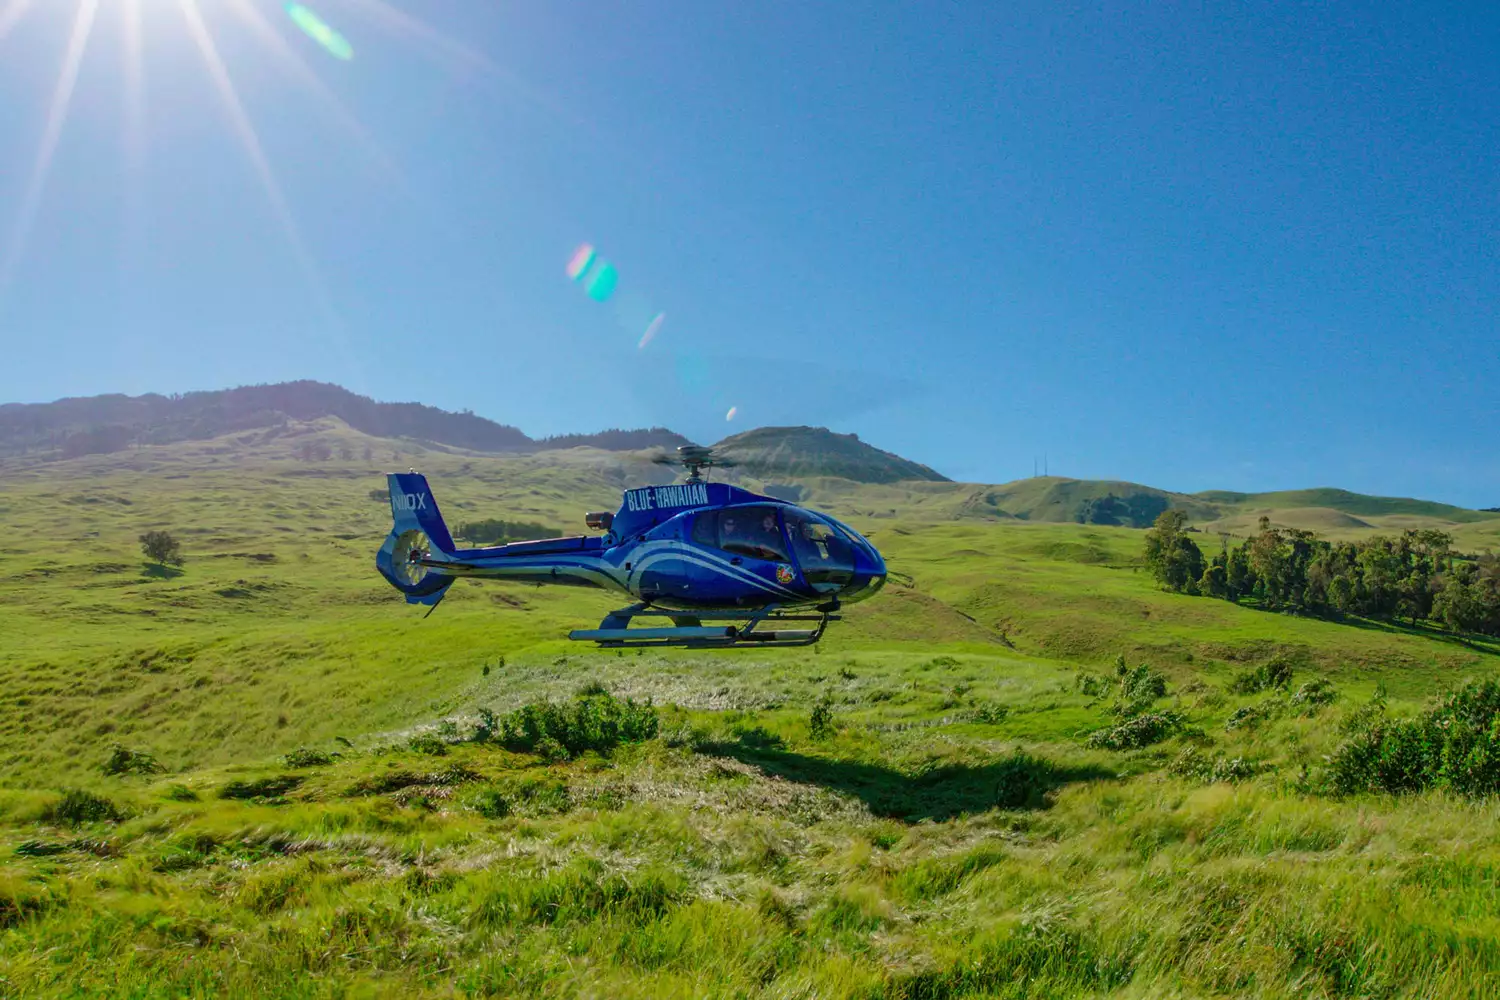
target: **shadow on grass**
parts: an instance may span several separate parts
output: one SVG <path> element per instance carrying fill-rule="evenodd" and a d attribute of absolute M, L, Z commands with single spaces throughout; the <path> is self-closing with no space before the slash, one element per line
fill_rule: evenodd
<path fill-rule="evenodd" d="M 1457 645 L 1476 652 L 1492 655 L 1500 655 L 1500 638 L 1477 633 L 1456 632 L 1425 621 L 1407 622 L 1366 618 L 1355 615 L 1335 612 L 1317 613 L 1310 611 L 1284 611 L 1266 607 L 1253 600 L 1243 599 L 1237 602 L 1238 606 L 1271 614 L 1288 613 L 1295 617 L 1353 627 L 1358 629 L 1396 635 L 1406 635 L 1422 637 L 1452 645 Z"/>
<path fill-rule="evenodd" d="M 157 579 L 161 580 L 174 579 L 184 575 L 184 571 L 180 568 L 154 563 L 143 564 L 142 576 L 149 579 Z"/>
<path fill-rule="evenodd" d="M 760 768 L 765 773 L 793 781 L 817 785 L 861 799 L 875 815 L 912 822 L 929 819 L 939 821 L 998 808 L 1046 808 L 1048 794 L 1070 783 L 1117 778 L 1113 772 L 1095 766 L 1064 766 L 1020 751 L 983 765 L 951 764 L 912 775 L 877 764 L 804 755 L 760 742 L 754 744 L 726 741 L 699 745 L 698 753 L 726 757 Z"/>
<path fill-rule="evenodd" d="M 1492 655 L 1500 655 L 1500 639 L 1482 634 L 1457 632 L 1420 622 L 1413 624 L 1362 618 L 1354 616 L 1330 617 L 1321 619 L 1370 631 L 1418 636 Z"/>

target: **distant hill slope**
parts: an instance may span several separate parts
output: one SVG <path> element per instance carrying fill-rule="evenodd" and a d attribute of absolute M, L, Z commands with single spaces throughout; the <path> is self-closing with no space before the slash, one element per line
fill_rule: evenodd
<path fill-rule="evenodd" d="M 1486 513 L 1432 501 L 1364 495 L 1337 488 L 1322 487 L 1313 489 L 1254 493 L 1241 493 L 1226 491 L 1206 491 L 1192 495 L 1197 498 L 1222 507 L 1232 507 L 1243 512 L 1251 512 L 1258 509 L 1327 508 L 1358 517 L 1412 515 L 1464 522 L 1486 520 Z"/>
<path fill-rule="evenodd" d="M 413 439 L 466 450 L 503 453 L 586 446 L 622 451 L 687 443 L 686 439 L 664 428 L 635 431 L 614 430 L 535 441 L 518 429 L 466 412 L 455 413 L 417 403 L 378 402 L 335 385 L 310 380 L 171 395 L 109 395 L 64 399 L 46 404 L 0 404 L 0 456 L 22 456 L 45 461 L 116 452 L 131 447 L 210 439 L 226 434 L 334 417 L 363 434 L 380 438 Z"/>
<path fill-rule="evenodd" d="M 726 438 L 716 444 L 715 450 L 737 462 L 742 471 L 766 480 L 803 480 L 816 477 L 838 477 L 864 483 L 892 483 L 905 480 L 948 482 L 947 478 L 928 467 L 866 444 L 853 434 L 837 434 L 827 429 L 803 426 L 759 428 Z"/>
<path fill-rule="evenodd" d="M 540 439 L 536 442 L 538 449 L 562 449 L 584 446 L 613 451 L 633 451 L 654 448 L 675 449 L 681 446 L 694 444 L 689 439 L 663 426 L 637 430 L 611 429 L 592 434 L 565 434 Z"/>
<path fill-rule="evenodd" d="M 1185 509 L 1194 520 L 1217 517 L 1219 512 L 1215 507 L 1189 496 L 1125 481 L 1080 480 L 1061 477 L 1035 477 L 983 488 L 971 496 L 964 505 L 964 513 L 993 516 L 999 515 L 1040 522 L 1066 522 L 1137 527 L 1150 526 L 1161 512 L 1169 508 Z"/>

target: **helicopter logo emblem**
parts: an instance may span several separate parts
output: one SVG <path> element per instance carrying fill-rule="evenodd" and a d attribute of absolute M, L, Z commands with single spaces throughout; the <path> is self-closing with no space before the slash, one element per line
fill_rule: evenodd
<path fill-rule="evenodd" d="M 776 578 L 778 582 L 784 585 L 791 584 L 794 579 L 794 572 L 791 566 L 783 563 L 776 566 Z"/>

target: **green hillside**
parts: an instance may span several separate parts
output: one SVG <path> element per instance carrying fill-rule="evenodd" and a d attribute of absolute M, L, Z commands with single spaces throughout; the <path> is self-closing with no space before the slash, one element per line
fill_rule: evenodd
<path fill-rule="evenodd" d="M 1000 514 L 1032 521 L 1081 523 L 1136 527 L 1148 527 L 1162 511 L 1170 507 L 1187 510 L 1192 518 L 1214 517 L 1216 509 L 1193 498 L 1129 482 L 1073 479 L 1058 477 L 1034 477 L 983 489 L 970 498 L 965 507 L 965 513 Z"/>
<path fill-rule="evenodd" d="M 0 982 L 16 996 L 1053 996 L 1485 996 L 1499 970 L 1494 799 L 1470 802 L 1444 790 L 1398 796 L 1337 793 L 1330 761 L 1369 718 L 1413 716 L 1465 678 L 1494 676 L 1496 647 L 1435 632 L 1309 620 L 1160 592 L 1138 568 L 1142 531 L 1017 518 L 1127 491 L 1128 484 L 1021 483 L 970 510 L 987 488 L 932 481 L 865 485 L 824 477 L 801 484 L 874 536 L 896 575 L 882 596 L 853 608 L 814 649 L 632 655 L 581 648 L 560 638 L 614 604 L 590 592 L 462 582 L 430 619 L 404 604 L 374 573 L 371 556 L 389 526 L 381 470 L 416 465 L 429 474 L 449 521 L 494 518 L 579 526 L 582 510 L 610 507 L 621 489 L 665 474 L 645 456 L 583 448 L 508 457 L 464 454 L 368 437 L 335 419 L 315 419 L 268 438 L 255 432 L 12 469 L 0 484 L 7 514 L 0 610 Z M 549 749 L 506 735 L 505 713 L 544 698 L 609 711 L 603 692 L 654 704 L 656 735 Z M 136 539 L 146 529 L 172 530 L 188 558 L 180 572 L 144 565 Z M 1284 686 L 1254 690 L 1255 677 L 1290 675 Z"/>
<path fill-rule="evenodd" d="M 834 433 L 824 428 L 802 427 L 768 427 L 755 429 L 723 439 L 714 446 L 718 452 L 737 463 L 742 472 L 765 480 L 793 482 L 817 476 L 842 478 L 862 483 L 890 483 L 906 480 L 945 482 L 946 478 L 928 467 L 861 442 L 856 435 Z"/>
<path fill-rule="evenodd" d="M 1296 508 L 1324 508 L 1341 511 L 1354 516 L 1412 515 L 1461 523 L 1490 519 L 1491 514 L 1434 502 L 1413 499 L 1370 496 L 1333 488 L 1310 489 L 1261 493 L 1237 493 L 1226 491 L 1208 491 L 1192 495 L 1222 508 L 1237 508 L 1241 510 Z"/>

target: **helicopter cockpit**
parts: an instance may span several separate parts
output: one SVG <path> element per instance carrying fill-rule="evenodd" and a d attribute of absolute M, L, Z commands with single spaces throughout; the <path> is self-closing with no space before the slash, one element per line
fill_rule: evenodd
<path fill-rule="evenodd" d="M 808 586 L 820 594 L 838 594 L 855 581 L 857 573 L 878 573 L 883 578 L 883 566 L 866 540 L 834 519 L 792 506 L 748 504 L 701 512 L 695 516 L 691 532 L 692 541 L 744 559 L 796 564 Z"/>

